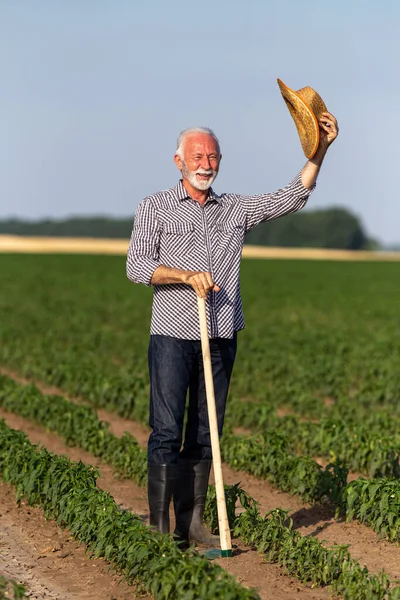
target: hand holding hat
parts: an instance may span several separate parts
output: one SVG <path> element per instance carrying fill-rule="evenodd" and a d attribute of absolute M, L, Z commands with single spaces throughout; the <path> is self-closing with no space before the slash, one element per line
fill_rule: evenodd
<path fill-rule="evenodd" d="M 310 87 L 305 87 L 297 91 L 292 90 L 279 79 L 277 79 L 283 97 L 297 128 L 305 156 L 310 159 L 315 155 L 319 147 L 325 146 L 325 150 L 336 138 L 338 134 L 338 125 L 334 116 L 328 112 L 325 104 L 319 94 Z"/>
<path fill-rule="evenodd" d="M 320 134 L 320 139 L 319 146 L 325 145 L 327 147 L 335 140 L 339 132 L 338 124 L 336 118 L 332 114 L 328 112 L 324 112 L 319 120 Z"/>

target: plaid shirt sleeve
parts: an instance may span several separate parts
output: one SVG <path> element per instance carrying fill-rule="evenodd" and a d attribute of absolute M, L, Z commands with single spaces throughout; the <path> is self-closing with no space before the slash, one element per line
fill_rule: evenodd
<path fill-rule="evenodd" d="M 156 211 L 152 203 L 150 198 L 145 198 L 141 203 L 138 208 L 135 215 L 132 233 L 128 250 L 126 266 L 127 277 L 134 283 L 142 283 L 149 286 L 154 272 L 159 265 L 159 239 L 160 235 Z"/>
<path fill-rule="evenodd" d="M 276 191 L 276 192 L 251 196 L 240 196 L 241 206 L 245 209 L 247 220 L 246 231 L 249 231 L 262 222 L 280 217 L 287 214 L 297 211 L 304 207 L 308 198 L 314 189 L 315 185 L 308 189 L 302 184 L 301 173 L 299 173 L 289 185 Z"/>

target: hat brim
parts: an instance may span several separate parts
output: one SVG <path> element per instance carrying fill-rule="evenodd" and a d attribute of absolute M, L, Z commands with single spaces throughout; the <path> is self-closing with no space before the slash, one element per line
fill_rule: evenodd
<path fill-rule="evenodd" d="M 310 159 L 314 156 L 318 148 L 320 139 L 320 131 L 317 119 L 311 108 L 295 91 L 291 89 L 279 79 L 277 79 L 280 90 L 283 97 L 296 126 L 305 156 Z"/>

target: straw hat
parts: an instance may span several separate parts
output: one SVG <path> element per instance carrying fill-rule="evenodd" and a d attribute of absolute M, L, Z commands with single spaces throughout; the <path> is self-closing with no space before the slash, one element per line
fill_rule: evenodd
<path fill-rule="evenodd" d="M 318 122 L 323 112 L 327 112 L 327 108 L 319 94 L 312 87 L 305 87 L 295 92 L 287 86 L 279 79 L 277 79 L 280 90 L 297 128 L 298 132 L 305 156 L 309 159 L 313 157 L 317 150 L 320 138 L 320 131 Z"/>

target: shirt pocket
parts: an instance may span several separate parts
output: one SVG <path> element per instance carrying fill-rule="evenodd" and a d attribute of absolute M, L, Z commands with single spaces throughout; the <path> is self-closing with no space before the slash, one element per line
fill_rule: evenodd
<path fill-rule="evenodd" d="M 194 238 L 194 224 L 190 222 L 164 222 L 162 230 L 160 251 L 165 255 L 173 257 L 178 257 L 183 254 L 187 254 L 188 252 L 193 250 Z"/>
<path fill-rule="evenodd" d="M 245 229 L 244 224 L 236 221 L 228 221 L 222 222 L 218 222 L 216 227 L 217 237 L 217 250 L 219 255 L 240 253 L 243 245 Z"/>

